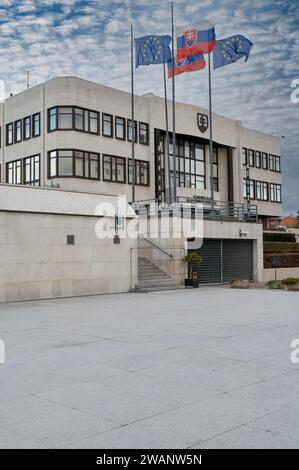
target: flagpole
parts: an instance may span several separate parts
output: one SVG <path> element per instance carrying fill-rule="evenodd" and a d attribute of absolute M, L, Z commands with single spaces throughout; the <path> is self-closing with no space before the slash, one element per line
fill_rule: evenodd
<path fill-rule="evenodd" d="M 209 111 L 210 133 L 210 140 L 209 144 L 210 160 L 210 178 L 211 194 L 212 208 L 212 212 L 214 209 L 214 188 L 213 165 L 214 161 L 213 148 L 213 132 L 212 111 L 212 88 L 211 67 L 211 58 L 210 60 L 211 53 L 209 53 L 208 56 L 208 61 L 209 83 Z"/>
<path fill-rule="evenodd" d="M 170 166 L 170 162 L 169 141 L 169 134 L 168 113 L 168 106 L 167 91 L 166 70 L 166 66 L 165 61 L 163 65 L 164 86 L 164 91 L 165 111 L 166 131 L 166 149 L 167 157 L 168 173 L 169 193 L 169 198 L 171 202 L 172 194 L 171 183 Z"/>
<path fill-rule="evenodd" d="M 132 141 L 132 153 L 131 157 L 132 165 L 132 201 L 134 204 L 135 200 L 135 123 L 134 96 L 134 41 L 133 28 L 133 24 L 131 24 L 131 119 Z"/>
<path fill-rule="evenodd" d="M 171 11 L 172 33 L 172 97 L 173 127 L 173 137 L 172 141 L 173 145 L 173 192 L 174 202 L 176 202 L 177 195 L 176 180 L 176 118 L 175 114 L 176 110 L 175 101 L 175 50 L 174 43 L 175 39 L 174 24 L 174 4 L 175 3 L 171 2 Z"/>

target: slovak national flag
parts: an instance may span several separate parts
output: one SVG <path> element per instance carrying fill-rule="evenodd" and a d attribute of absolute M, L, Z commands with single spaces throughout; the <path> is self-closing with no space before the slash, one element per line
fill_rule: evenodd
<path fill-rule="evenodd" d="M 214 27 L 210 21 L 203 21 L 196 24 L 176 27 L 177 47 L 177 51 L 176 55 L 178 60 L 181 60 L 185 58 L 200 54 L 208 54 L 212 52 L 216 45 L 216 36 Z"/>
<path fill-rule="evenodd" d="M 202 54 L 198 54 L 198 55 L 193 56 L 180 60 L 176 59 L 175 63 L 174 72 L 175 75 L 179 75 L 186 72 L 191 72 L 200 70 L 205 68 L 206 64 L 204 56 Z M 171 59 L 168 63 L 168 78 L 171 78 L 173 75 L 173 63 Z"/>

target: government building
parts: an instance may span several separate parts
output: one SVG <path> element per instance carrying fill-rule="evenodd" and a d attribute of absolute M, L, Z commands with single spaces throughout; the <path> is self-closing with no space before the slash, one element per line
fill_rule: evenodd
<path fill-rule="evenodd" d="M 74 247 L 81 241 L 71 230 L 75 219 L 94 217 L 91 200 L 112 198 L 118 195 L 126 195 L 130 203 L 132 192 L 132 137 L 135 141 L 135 186 L 136 201 L 167 201 L 173 190 L 170 183 L 173 179 L 173 146 L 170 138 L 170 155 L 167 154 L 164 99 L 152 94 L 135 97 L 135 123 L 131 122 L 131 97 L 128 93 L 75 77 L 57 77 L 0 102 L 1 156 L 0 217 L 14 217 L 14 224 L 19 227 L 27 221 L 25 214 L 34 214 L 39 217 L 39 226 L 46 225 L 51 213 L 59 226 L 58 216 L 74 218 L 69 228 L 66 223 L 63 244 L 67 235 L 74 235 Z M 205 216 L 203 249 L 205 262 L 199 273 L 204 282 L 225 282 L 230 275 L 238 274 L 238 266 L 246 263 L 247 269 L 243 276 L 257 279 L 262 277 L 261 227 L 268 228 L 271 220 L 280 217 L 282 213 L 280 138 L 242 127 L 242 122 L 213 114 L 214 149 L 212 182 L 209 149 L 209 126 L 207 110 L 191 105 L 176 102 L 176 183 L 178 200 L 203 202 Z M 46 297 L 130 290 L 136 285 L 132 285 L 100 289 L 87 287 L 90 273 L 85 276 L 86 283 L 71 279 L 71 274 L 61 280 L 61 273 L 56 266 L 57 275 L 43 276 L 48 284 L 43 294 L 38 275 L 31 280 L 36 283 L 36 296 L 33 292 L 29 297 Z M 0 278 L 5 292 L 3 299 L 25 298 L 23 294 L 12 295 L 13 286 L 7 287 L 5 277 L 10 272 L 8 266 Z M 80 193 L 85 200 L 90 211 L 86 214 L 80 204 Z M 11 258 L 7 255 L 7 265 L 20 262 L 12 252 Z M 20 253 L 24 239 L 13 241 Z M 153 262 L 143 255 L 139 266 Z M 25 293 L 27 279 L 18 282 Z M 172 123 L 171 106 L 169 102 L 170 128 Z M 227 266 L 232 255 L 235 261 L 233 265 Z M 211 202 L 211 182 L 215 200 Z M 73 205 L 73 212 L 68 214 L 68 207 Z M 36 259 L 34 264 L 40 265 L 42 260 Z M 59 263 L 55 257 L 49 263 Z M 56 292 L 52 282 L 57 284 Z M 167 252 L 167 246 L 162 249 Z"/>

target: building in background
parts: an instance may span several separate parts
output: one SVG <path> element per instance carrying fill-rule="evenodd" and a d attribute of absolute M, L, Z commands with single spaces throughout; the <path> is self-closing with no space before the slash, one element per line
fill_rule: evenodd
<path fill-rule="evenodd" d="M 1 144 L 1 183 L 22 184 L 113 194 L 125 194 L 131 198 L 131 148 L 132 132 L 130 94 L 75 77 L 58 77 L 6 99 L 0 106 Z M 259 218 L 267 225 L 270 218 L 281 216 L 282 200 L 280 138 L 244 128 L 240 122 L 214 114 L 214 192 L 216 201 L 243 203 L 248 199 L 258 207 Z M 157 199 L 162 200 L 169 195 L 168 160 L 166 155 L 164 99 L 151 94 L 135 97 L 136 119 L 134 124 L 136 147 L 136 200 Z M 195 106 L 177 103 L 176 111 L 177 135 L 177 195 L 183 197 L 210 197 L 209 124 L 206 110 Z M 172 158 L 172 145 L 170 151 Z"/>
<path fill-rule="evenodd" d="M 82 228 L 84 213 L 79 205 L 73 215 L 55 213 L 53 205 L 60 193 L 64 212 L 69 199 L 65 194 L 96 194 L 101 198 L 125 195 L 131 202 L 132 186 L 132 137 L 135 141 L 136 201 L 168 201 L 171 191 L 170 183 L 173 179 L 173 150 L 170 142 L 170 158 L 168 159 L 166 141 L 164 99 L 152 94 L 135 97 L 135 123 L 131 122 L 131 97 L 128 93 L 75 77 L 57 77 L 9 98 L 0 104 L 1 147 L 0 152 L 1 176 L 1 200 L 0 210 L 3 227 L 6 223 L 5 214 L 11 211 L 11 223 L 21 226 L 25 241 L 19 237 L 15 241 L 19 248 L 10 254 L 2 245 L 7 262 L 2 269 L 3 299 L 42 298 L 48 291 L 50 296 L 73 295 L 123 291 L 128 285 L 115 282 L 115 272 L 109 277 L 106 260 L 103 266 L 106 278 L 102 285 L 99 272 L 80 275 L 80 281 L 66 277 L 78 272 L 76 261 L 76 244 L 84 251 L 85 244 L 81 229 L 67 230 L 67 222 L 63 220 L 64 231 L 59 230 L 59 217 L 67 217 L 75 227 L 78 219 Z M 176 109 L 176 131 L 177 135 L 176 180 L 178 198 L 183 201 L 204 202 L 204 243 L 201 252 L 204 261 L 198 272 L 202 283 L 222 283 L 234 277 L 262 280 L 263 275 L 262 224 L 268 228 L 270 220 L 281 217 L 282 205 L 280 138 L 244 128 L 240 122 L 213 114 L 214 145 L 213 166 L 214 201 L 211 200 L 208 111 L 202 108 L 177 102 Z M 123 265 L 122 280 L 127 276 L 132 289 L 132 271 L 145 268 L 162 276 L 164 267 L 172 264 L 168 261 L 162 263 L 162 274 L 156 270 L 157 258 L 168 255 L 171 247 L 163 246 L 163 250 L 151 244 L 147 254 L 156 250 L 159 255 L 145 261 L 143 255 L 132 269 L 132 259 L 128 257 Z M 39 227 L 49 223 L 53 233 L 60 232 L 60 240 L 54 237 L 55 259 L 49 258 L 49 247 L 52 243 L 51 239 L 34 251 L 34 240 L 39 240 Z M 19 264 L 27 265 L 26 250 L 32 254 L 32 281 L 18 281 Z M 58 255 L 66 250 L 70 253 L 69 261 L 59 262 Z M 31 227 L 31 219 L 23 216 L 26 212 L 26 200 L 35 225 Z M 99 246 L 95 259 L 99 271 L 102 251 Z M 46 274 L 40 270 L 45 256 L 49 265 Z M 14 207 L 14 201 L 26 194 L 22 206 Z M 15 272 L 15 289 L 19 289 L 20 294 L 14 294 L 12 284 L 13 272 Z M 140 253 L 138 243 L 125 247 Z M 89 239 L 88 261 L 91 255 L 93 241 Z M 40 215 L 38 205 L 40 196 L 44 202 Z M 66 247 L 70 234 L 76 242 Z M 109 252 L 113 256 L 117 249 L 114 245 Z M 27 232 L 34 233 L 32 239 L 26 237 Z M 12 184 L 14 189 L 4 201 Z M 38 284 L 48 282 L 39 291 Z M 35 187 L 25 191 L 24 185 Z M 70 263 L 67 273 L 63 265 Z M 173 274 L 170 267 L 167 278 Z M 147 272 L 142 276 L 147 279 Z"/>

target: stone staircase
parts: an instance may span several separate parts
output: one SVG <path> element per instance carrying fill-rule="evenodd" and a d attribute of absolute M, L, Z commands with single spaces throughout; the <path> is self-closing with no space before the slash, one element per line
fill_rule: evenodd
<path fill-rule="evenodd" d="M 167 273 L 162 270 L 155 264 L 152 261 L 145 257 L 138 257 L 138 284 L 136 288 L 137 291 L 147 292 L 152 291 L 159 290 L 163 290 L 178 289 L 182 287 L 181 284 L 172 279 Z"/>

